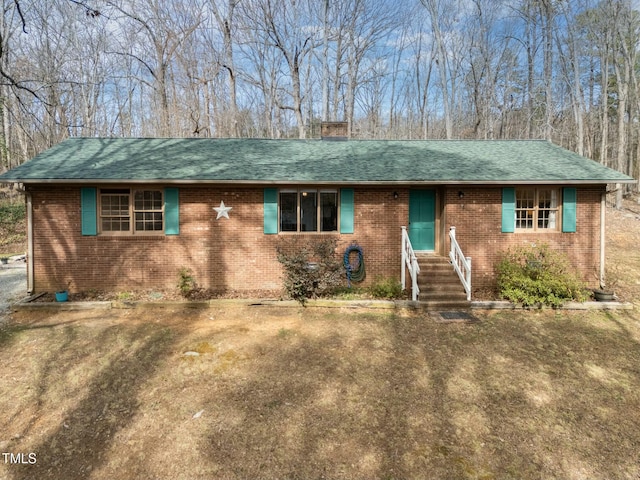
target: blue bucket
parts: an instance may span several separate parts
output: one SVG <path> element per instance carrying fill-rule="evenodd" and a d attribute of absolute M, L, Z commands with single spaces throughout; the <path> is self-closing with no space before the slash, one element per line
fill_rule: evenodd
<path fill-rule="evenodd" d="M 66 291 L 55 292 L 55 297 L 57 302 L 66 302 L 68 299 L 68 292 Z"/>

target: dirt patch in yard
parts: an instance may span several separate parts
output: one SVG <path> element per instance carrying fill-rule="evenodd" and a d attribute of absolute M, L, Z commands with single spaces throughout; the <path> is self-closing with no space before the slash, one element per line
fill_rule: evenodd
<path fill-rule="evenodd" d="M 0 479 L 90 479 L 403 478 L 549 478 L 634 479 L 640 476 L 640 327 L 634 312 L 606 313 L 509 312 L 476 314 L 481 321 L 473 324 L 440 323 L 413 311 L 386 311 L 286 308 L 258 306 L 199 310 L 190 309 L 114 310 L 106 312 L 20 312 L 0 333 L 0 451 L 35 455 L 35 464 L 0 463 Z"/>

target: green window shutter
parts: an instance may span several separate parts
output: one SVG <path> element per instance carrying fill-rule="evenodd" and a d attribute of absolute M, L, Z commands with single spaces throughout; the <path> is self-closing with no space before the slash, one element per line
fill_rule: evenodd
<path fill-rule="evenodd" d="M 179 235 L 180 231 L 179 226 L 179 189 L 172 187 L 164 189 L 165 223 L 165 235 Z"/>
<path fill-rule="evenodd" d="M 81 190 L 81 232 L 83 236 L 93 236 L 97 235 L 97 189 L 93 187 L 83 187 Z"/>
<path fill-rule="evenodd" d="M 340 190 L 340 233 L 349 234 L 354 233 L 354 189 L 350 188 L 344 188 Z"/>
<path fill-rule="evenodd" d="M 577 192 L 576 188 L 571 187 L 563 188 L 563 200 L 562 223 L 562 231 L 571 233 L 576 232 Z"/>
<path fill-rule="evenodd" d="M 278 234 L 278 190 L 275 188 L 264 188 L 264 234 Z"/>
<path fill-rule="evenodd" d="M 504 187 L 502 194 L 502 233 L 511 233 L 515 232 L 515 205 L 516 201 L 515 196 L 515 187 Z"/>

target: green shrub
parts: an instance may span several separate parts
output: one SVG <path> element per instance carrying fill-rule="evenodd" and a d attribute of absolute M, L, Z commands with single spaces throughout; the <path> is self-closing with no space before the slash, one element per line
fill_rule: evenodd
<path fill-rule="evenodd" d="M 403 297 L 402 286 L 400 282 L 393 278 L 377 277 L 374 282 L 369 288 L 370 293 L 374 298 L 387 299 L 397 299 Z"/>
<path fill-rule="evenodd" d="M 578 277 L 566 256 L 560 252 L 550 249 L 547 245 L 541 245 L 537 247 L 521 247 L 513 248 L 504 253 L 497 267 L 498 279 L 498 288 L 501 296 L 515 303 L 521 303 L 525 306 L 531 306 L 540 304 L 558 307 L 569 300 L 583 301 L 587 299 L 585 283 Z"/>
<path fill-rule="evenodd" d="M 0 223 L 5 224 L 14 224 L 19 222 L 25 220 L 26 216 L 26 210 L 25 206 L 23 202 L 11 203 L 6 201 L 2 201 L 0 205 Z"/>
<path fill-rule="evenodd" d="M 131 292 L 124 291 L 122 292 L 118 292 L 116 295 L 116 299 L 119 301 L 129 301 L 134 299 L 134 294 Z"/>
<path fill-rule="evenodd" d="M 291 298 L 304 304 L 307 299 L 317 297 L 330 292 L 339 285 L 344 271 L 342 264 L 335 253 L 337 243 L 336 239 L 309 240 L 305 242 L 300 241 L 297 237 L 281 240 L 276 247 L 278 261 L 284 266 L 284 289 Z"/>
<path fill-rule="evenodd" d="M 178 273 L 178 282 L 177 287 L 183 297 L 188 298 L 197 290 L 197 285 L 192 270 L 183 266 Z"/>
<path fill-rule="evenodd" d="M 11 203 L 6 200 L 0 200 L 0 247 L 26 241 L 26 210 L 24 202 Z"/>

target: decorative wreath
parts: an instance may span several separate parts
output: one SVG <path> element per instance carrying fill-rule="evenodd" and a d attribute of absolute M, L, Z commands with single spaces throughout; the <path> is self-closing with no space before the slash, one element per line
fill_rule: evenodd
<path fill-rule="evenodd" d="M 364 280 L 366 275 L 363 251 L 359 245 L 354 243 L 348 246 L 344 254 L 344 259 L 343 261 L 346 272 L 348 287 L 351 288 L 351 281 L 356 282 L 360 282 Z M 357 252 L 357 261 L 354 266 L 350 262 L 350 257 L 353 252 Z"/>

